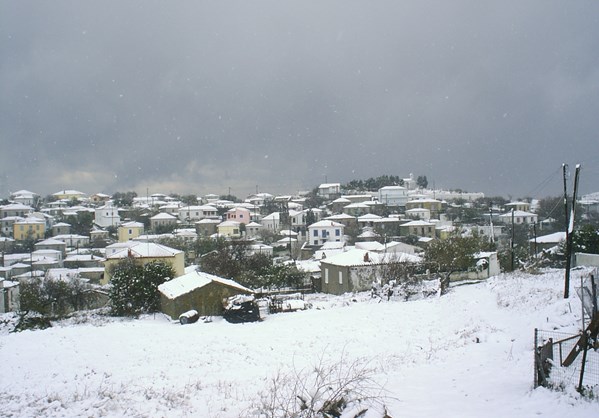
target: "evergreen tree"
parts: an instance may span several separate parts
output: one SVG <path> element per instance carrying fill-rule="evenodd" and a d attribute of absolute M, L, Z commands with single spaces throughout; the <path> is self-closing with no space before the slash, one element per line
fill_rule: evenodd
<path fill-rule="evenodd" d="M 111 273 L 111 287 L 109 295 L 111 303 L 112 311 L 115 315 L 124 316 L 137 315 L 143 313 L 157 312 L 160 308 L 160 299 L 158 290 L 158 286 L 174 276 L 174 271 L 171 265 L 165 262 L 155 261 L 142 265 L 132 258 L 127 258 L 122 261 L 113 267 Z"/>
<path fill-rule="evenodd" d="M 446 239 L 432 241 L 426 249 L 424 258 L 426 263 L 430 266 L 431 271 L 445 272 L 450 273 L 454 271 L 463 271 L 474 266 L 475 260 L 474 254 L 489 248 L 489 244 L 483 237 L 477 236 L 462 237 L 456 234 Z"/>
<path fill-rule="evenodd" d="M 591 225 L 585 225 L 579 230 L 574 231 L 573 240 L 573 252 L 580 252 L 592 254 L 599 254 L 599 231 Z"/>

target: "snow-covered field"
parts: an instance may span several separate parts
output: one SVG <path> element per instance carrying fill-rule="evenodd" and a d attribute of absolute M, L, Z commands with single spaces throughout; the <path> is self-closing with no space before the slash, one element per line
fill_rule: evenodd
<path fill-rule="evenodd" d="M 313 310 L 271 315 L 260 323 L 232 324 L 220 319 L 183 326 L 160 315 L 135 320 L 93 317 L 83 324 L 66 321 L 46 330 L 8 333 L 5 326 L 0 336 L 0 415 L 11 417 L 98 417 L 102 416 L 171 417 L 233 417 L 254 416 L 255 407 L 271 389 L 271 379 L 278 375 L 297 374 L 306 383 L 313 368 L 335 364 L 367 371 L 368 377 L 384 388 L 383 399 L 390 417 L 599 417 L 599 401 L 580 398 L 574 390 L 555 392 L 543 388 L 533 389 L 533 328 L 576 333 L 580 325 L 580 302 L 573 291 L 569 300 L 563 300 L 563 271 L 553 271 L 538 275 L 502 275 L 478 284 L 456 287 L 446 296 L 408 302 L 374 300 L 365 295 L 330 297 L 323 295 L 312 295 Z M 582 271 L 573 271 L 572 283 L 576 284 Z M 373 409 L 365 416 L 382 416 Z"/>

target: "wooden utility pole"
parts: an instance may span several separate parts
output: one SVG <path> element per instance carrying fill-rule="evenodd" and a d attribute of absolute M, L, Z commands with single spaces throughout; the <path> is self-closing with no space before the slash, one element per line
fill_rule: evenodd
<path fill-rule="evenodd" d="M 565 176 L 566 168 L 565 170 L 566 165 L 564 163 L 564 190 L 566 213 L 566 246 L 565 257 L 566 259 L 564 293 L 564 298 L 568 298 L 569 296 L 570 271 L 571 267 L 572 249 L 572 244 L 574 228 L 576 202 L 579 178 L 579 176 L 581 165 L 577 164 L 575 172 L 574 187 L 571 206 L 568 213 L 568 207 Z"/>
<path fill-rule="evenodd" d="M 514 253 L 514 242 L 515 238 L 514 221 L 514 208 L 512 208 L 511 211 L 511 240 L 510 244 L 511 264 L 511 271 L 514 271 L 514 258 L 515 260 Z"/>

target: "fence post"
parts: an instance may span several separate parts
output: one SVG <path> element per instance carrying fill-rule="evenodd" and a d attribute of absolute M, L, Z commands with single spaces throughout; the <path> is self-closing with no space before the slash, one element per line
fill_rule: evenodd
<path fill-rule="evenodd" d="M 534 330 L 534 386 L 535 390 L 539 385 L 538 378 L 538 372 L 539 368 L 538 361 L 539 356 L 538 351 L 538 330 L 536 327 Z"/>
<path fill-rule="evenodd" d="M 588 347 L 588 333 L 583 331 L 584 341 L 584 348 L 582 361 L 580 375 L 579 381 L 578 392 L 582 394 L 583 388 L 583 384 L 585 369 Z"/>

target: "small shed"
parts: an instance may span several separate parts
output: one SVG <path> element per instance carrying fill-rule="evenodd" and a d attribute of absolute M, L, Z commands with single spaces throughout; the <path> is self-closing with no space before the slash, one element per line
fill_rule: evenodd
<path fill-rule="evenodd" d="M 193 309 L 197 311 L 200 316 L 217 315 L 222 315 L 224 311 L 223 300 L 232 296 L 243 294 L 253 294 L 252 290 L 243 286 L 232 280 L 223 278 L 203 272 L 194 271 L 173 279 L 162 284 L 158 288 L 161 299 L 161 308 L 162 312 L 168 315 L 173 319 L 177 319 L 183 313 Z"/>

